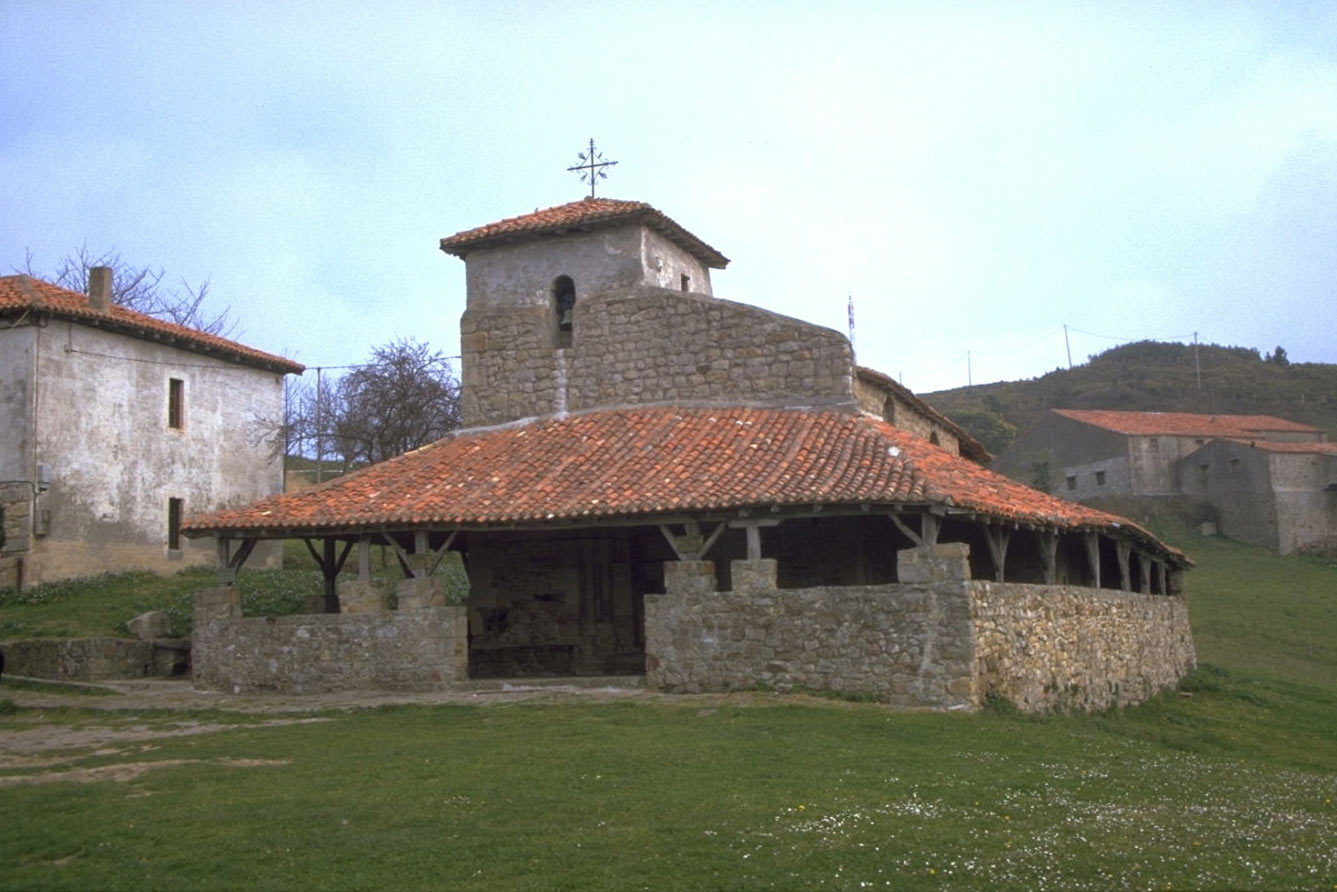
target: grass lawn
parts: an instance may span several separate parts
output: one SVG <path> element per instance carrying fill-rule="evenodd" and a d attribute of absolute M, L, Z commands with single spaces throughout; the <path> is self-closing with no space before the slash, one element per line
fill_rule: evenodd
<path fill-rule="evenodd" d="M 894 712 L 874 704 L 764 694 L 535 705 L 401 707 L 320 714 L 313 723 L 259 726 L 256 715 L 126 711 L 107 717 L 83 696 L 58 709 L 0 708 L 0 735 L 96 726 L 218 726 L 206 733 L 66 751 L 60 763 L 16 762 L 0 770 L 0 889 L 168 888 L 717 889 L 1332 889 L 1337 888 L 1337 618 L 1337 568 L 1168 529 L 1163 532 L 1201 564 L 1187 579 L 1201 668 L 1183 686 L 1142 706 L 1095 715 L 1028 717 L 1001 708 L 974 715 Z"/>

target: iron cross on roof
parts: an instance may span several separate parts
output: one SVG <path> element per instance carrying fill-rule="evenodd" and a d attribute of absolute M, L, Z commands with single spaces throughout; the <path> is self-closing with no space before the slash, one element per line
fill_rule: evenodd
<path fill-rule="evenodd" d="M 590 138 L 588 150 L 578 153 L 582 163 L 567 168 L 568 172 L 581 171 L 581 181 L 590 184 L 590 198 L 594 198 L 596 184 L 599 179 L 606 179 L 606 172 L 603 168 L 616 165 L 618 161 L 607 161 L 602 154 L 596 150 L 594 140 Z"/>

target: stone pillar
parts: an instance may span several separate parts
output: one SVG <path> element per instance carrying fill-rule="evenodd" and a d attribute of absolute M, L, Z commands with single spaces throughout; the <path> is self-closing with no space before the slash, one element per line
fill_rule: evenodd
<path fill-rule="evenodd" d="M 355 614 L 384 611 L 388 609 L 389 584 L 375 580 L 369 580 L 365 582 L 357 581 L 339 582 L 337 591 L 341 614 Z"/>
<path fill-rule="evenodd" d="M 670 596 L 678 594 L 704 594 L 716 591 L 716 578 L 714 561 L 666 561 L 664 565 L 665 593 Z"/>
<path fill-rule="evenodd" d="M 733 592 L 743 592 L 774 591 L 776 587 L 778 561 L 771 559 L 758 559 L 756 560 L 731 560 L 731 576 Z"/>
<path fill-rule="evenodd" d="M 220 620 L 239 619 L 243 616 L 240 590 L 234 585 L 225 585 L 196 592 L 193 599 L 193 627 L 197 630 L 201 629 L 211 622 Z"/>
<path fill-rule="evenodd" d="M 937 545 L 916 547 L 899 551 L 897 575 L 899 583 L 928 583 L 970 579 L 969 556 L 969 546 L 965 543 L 945 543 Z"/>
<path fill-rule="evenodd" d="M 443 584 L 434 577 L 415 577 L 401 580 L 396 584 L 395 589 L 399 612 L 431 607 L 447 607 Z"/>

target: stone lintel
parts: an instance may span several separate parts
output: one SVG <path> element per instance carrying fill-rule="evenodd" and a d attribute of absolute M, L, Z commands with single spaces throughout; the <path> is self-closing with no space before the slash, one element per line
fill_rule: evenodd
<path fill-rule="evenodd" d="M 716 591 L 716 577 L 714 561 L 666 561 L 664 564 L 665 590 L 667 594 L 704 594 Z"/>
<path fill-rule="evenodd" d="M 969 546 L 965 543 L 944 543 L 930 546 L 922 546 L 898 551 L 898 581 L 902 583 L 927 583 L 970 579 L 969 556 Z"/>

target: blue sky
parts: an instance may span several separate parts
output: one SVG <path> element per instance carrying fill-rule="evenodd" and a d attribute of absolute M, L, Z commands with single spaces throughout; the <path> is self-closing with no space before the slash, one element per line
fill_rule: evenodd
<path fill-rule="evenodd" d="M 1337 3 L 647 2 L 640 3 L 24 2 L 0 0 L 0 36 L 7 60 L 0 81 L 0 269 L 49 268 L 82 244 L 193 282 L 209 279 L 215 310 L 229 305 L 241 321 L 240 340 L 317 366 L 360 363 L 375 345 L 412 335 L 454 355 L 464 298 L 463 264 L 436 249 L 440 236 L 584 195 L 569 167 L 591 135 L 617 165 L 599 194 L 650 202 L 733 260 L 714 280 L 716 293 L 845 331 L 847 297 L 855 298 L 857 358 L 924 392 L 980 382 L 1036 376 L 1066 363 L 1065 322 L 1075 362 L 1129 338 L 1190 339 L 1269 349 L 1282 344 L 1294 361 L 1337 361 Z"/>

